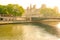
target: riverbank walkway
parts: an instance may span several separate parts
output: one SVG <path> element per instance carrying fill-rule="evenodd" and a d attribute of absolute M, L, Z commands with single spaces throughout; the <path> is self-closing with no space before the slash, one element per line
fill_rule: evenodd
<path fill-rule="evenodd" d="M 3 19 L 1 21 L 0 19 L 0 24 L 9 23 L 18 23 L 31 22 L 60 22 L 60 18 L 46 18 L 34 17 L 26 18 L 28 17 L 15 17 L 17 18 L 11 17 L 0 17 L 1 18 Z M 6 19 L 6 20 L 5 21 L 5 19 Z M 10 21 L 10 19 L 11 19 L 11 20 Z"/>

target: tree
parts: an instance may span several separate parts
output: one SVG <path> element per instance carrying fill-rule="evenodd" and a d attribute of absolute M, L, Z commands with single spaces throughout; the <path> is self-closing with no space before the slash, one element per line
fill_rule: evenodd
<path fill-rule="evenodd" d="M 4 14 L 6 9 L 5 10 L 5 6 L 0 5 L 0 14 Z"/>
<path fill-rule="evenodd" d="M 24 14 L 24 9 L 20 6 L 16 4 L 9 4 L 8 6 L 7 4 L 8 13 L 13 14 L 15 16 L 21 16 L 22 14 L 23 12 Z"/>
<path fill-rule="evenodd" d="M 3 14 L 16 16 L 22 16 L 23 12 L 24 14 L 24 9 L 22 8 L 23 7 L 16 4 L 9 4 L 7 5 L 3 6 L 5 5 L 0 5 L 0 14 Z"/>
<path fill-rule="evenodd" d="M 58 11 L 57 13 L 54 9 L 50 8 L 47 8 L 46 5 L 43 5 L 40 9 L 40 14 L 44 16 L 45 17 L 57 17 L 58 15 Z"/>

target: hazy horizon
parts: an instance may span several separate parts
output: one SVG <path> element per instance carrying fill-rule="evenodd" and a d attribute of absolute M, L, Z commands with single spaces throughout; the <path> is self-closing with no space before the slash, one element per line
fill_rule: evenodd
<path fill-rule="evenodd" d="M 40 7 L 41 4 L 46 4 L 49 8 L 49 6 L 52 7 L 56 6 L 60 7 L 60 0 L 24 0 L 26 1 L 22 0 L 0 0 L 0 4 L 4 4 L 4 5 L 12 3 L 10 4 L 18 4 L 24 6 L 22 7 L 26 7 L 30 5 L 30 4 L 34 5 L 35 4 L 38 6 L 36 7 Z"/>
<path fill-rule="evenodd" d="M 4 5 L 11 4 L 18 4 L 22 6 L 24 6 L 22 7 L 26 9 L 29 5 L 30 7 L 30 4 L 35 5 L 36 5 L 36 8 L 40 8 L 42 4 L 46 4 L 48 6 L 46 7 L 54 8 L 52 7 L 57 6 L 60 12 L 60 0 L 0 0 L 0 4 Z"/>

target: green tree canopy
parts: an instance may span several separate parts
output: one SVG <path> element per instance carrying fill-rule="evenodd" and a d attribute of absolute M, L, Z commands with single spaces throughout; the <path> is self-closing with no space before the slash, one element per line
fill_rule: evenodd
<path fill-rule="evenodd" d="M 10 4 L 6 5 L 0 5 L 0 14 L 3 14 L 16 16 L 21 16 L 24 12 L 24 11 L 23 7 L 16 4 Z"/>
<path fill-rule="evenodd" d="M 44 16 L 42 17 L 57 17 L 59 14 L 57 11 L 51 8 L 47 8 L 46 5 L 43 5 L 40 9 L 40 14 Z"/>

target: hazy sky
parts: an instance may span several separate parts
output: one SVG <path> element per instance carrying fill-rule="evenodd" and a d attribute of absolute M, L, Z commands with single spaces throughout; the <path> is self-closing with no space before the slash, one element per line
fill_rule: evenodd
<path fill-rule="evenodd" d="M 21 5 L 25 8 L 31 4 L 36 4 L 36 5 L 38 9 L 41 5 L 42 4 L 46 4 L 48 6 L 46 7 L 51 7 L 58 6 L 60 9 L 60 0 L 0 0 L 0 4 L 4 4 L 4 5 L 12 3 L 13 4 L 17 4 Z"/>

